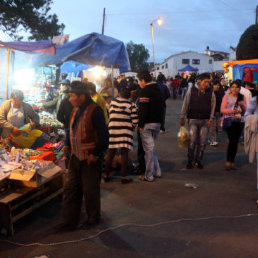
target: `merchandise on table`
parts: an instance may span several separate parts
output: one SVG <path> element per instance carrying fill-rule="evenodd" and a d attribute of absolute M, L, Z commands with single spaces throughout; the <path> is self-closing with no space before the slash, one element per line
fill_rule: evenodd
<path fill-rule="evenodd" d="M 58 121 L 53 114 L 52 114 L 48 112 L 44 111 L 40 113 L 39 112 L 40 118 L 40 123 L 42 127 L 50 127 L 63 128 L 63 124 Z"/>

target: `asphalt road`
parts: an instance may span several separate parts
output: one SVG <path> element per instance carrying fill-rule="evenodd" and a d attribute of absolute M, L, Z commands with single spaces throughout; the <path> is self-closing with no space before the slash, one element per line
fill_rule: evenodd
<path fill-rule="evenodd" d="M 248 164 L 248 158 L 244 153 L 241 143 L 236 160 L 237 171 L 228 171 L 224 170 L 227 142 L 225 134 L 219 135 L 220 143 L 218 147 L 207 146 L 203 162 L 205 167 L 203 170 L 194 169 L 189 171 L 185 169 L 186 161 L 186 149 L 180 149 L 177 145 L 177 135 L 180 112 L 182 101 L 169 99 L 167 110 L 167 133 L 159 136 L 156 147 L 163 174 L 162 178 L 152 183 L 140 182 L 135 175 L 133 183 L 125 185 L 121 184 L 118 178 L 111 182 L 102 184 L 102 223 L 94 228 L 61 233 L 55 232 L 54 227 L 59 223 L 61 204 L 59 200 L 55 200 L 29 215 L 15 224 L 15 236 L 11 238 L 0 237 L 0 257 L 38 257 L 44 255 L 48 257 L 188 257 L 258 257 L 258 206 L 256 202 L 256 164 Z M 43 243 L 45 245 L 19 246 L 5 242 L 6 240 L 24 244 Z M 186 183 L 194 184 L 197 188 L 185 188 Z"/>

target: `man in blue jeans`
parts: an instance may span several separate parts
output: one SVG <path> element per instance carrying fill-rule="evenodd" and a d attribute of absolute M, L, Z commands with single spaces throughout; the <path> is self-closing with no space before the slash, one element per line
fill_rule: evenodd
<path fill-rule="evenodd" d="M 186 114 L 189 122 L 189 135 L 188 154 L 188 158 L 187 169 L 193 169 L 194 165 L 198 168 L 202 169 L 203 167 L 202 163 L 201 163 L 206 145 L 209 128 L 211 124 L 214 114 L 216 103 L 216 98 L 214 93 L 209 86 L 210 77 L 209 73 L 203 73 L 197 78 L 197 82 L 192 88 L 188 90 L 183 103 L 181 114 L 181 119 L 180 123 L 183 127 L 185 123 L 184 117 Z"/>
<path fill-rule="evenodd" d="M 163 96 L 160 88 L 157 83 L 152 81 L 152 77 L 148 71 L 143 71 L 138 74 L 139 83 L 141 88 L 139 99 L 139 128 L 141 135 L 142 144 L 145 152 L 145 161 L 146 165 L 145 176 L 140 178 L 141 180 L 150 182 L 154 181 L 154 177 L 161 177 L 161 171 L 158 160 L 157 156 L 154 149 L 155 147 L 155 141 L 160 131 L 160 128 L 163 121 L 164 103 Z"/>

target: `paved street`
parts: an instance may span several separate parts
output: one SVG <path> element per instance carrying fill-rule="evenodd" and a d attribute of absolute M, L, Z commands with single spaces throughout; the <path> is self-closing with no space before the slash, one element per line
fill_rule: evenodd
<path fill-rule="evenodd" d="M 256 164 L 250 165 L 241 145 L 237 156 L 236 163 L 238 170 L 229 172 L 224 169 L 227 141 L 225 134 L 218 135 L 220 143 L 218 147 L 207 147 L 203 162 L 205 167 L 203 170 L 186 170 L 186 149 L 179 149 L 177 145 L 177 132 L 179 128 L 179 115 L 182 101 L 169 99 L 167 111 L 167 133 L 159 136 L 157 144 L 157 151 L 164 176 L 153 183 L 140 182 L 136 176 L 132 184 L 122 185 L 118 179 L 108 183 L 102 183 L 102 200 L 103 222 L 97 227 L 87 230 L 80 230 L 72 232 L 56 233 L 53 228 L 58 224 L 61 210 L 61 203 L 57 199 L 16 223 L 16 228 L 15 236 L 6 240 L 26 244 L 35 243 L 57 243 L 53 245 L 33 246 L 17 246 L 4 242 L 0 242 L 0 257 L 34 257 L 44 255 L 48 257 L 186 257 L 258 257 L 258 207 L 256 200 Z M 197 185 L 196 189 L 184 187 L 187 182 Z M 239 216 L 246 214 L 257 214 L 253 216 Z M 75 243 L 65 242 L 79 240 Z M 110 226 L 115 228 L 109 230 Z M 0 240 L 5 240 L 2 236 Z"/>

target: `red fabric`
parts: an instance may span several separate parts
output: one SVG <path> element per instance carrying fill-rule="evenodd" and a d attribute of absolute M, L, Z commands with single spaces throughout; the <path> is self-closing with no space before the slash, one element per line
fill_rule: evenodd
<path fill-rule="evenodd" d="M 253 82 L 253 74 L 251 69 L 249 68 L 245 68 L 244 71 L 244 79 L 243 77 L 244 82 Z"/>
<path fill-rule="evenodd" d="M 54 162 L 56 158 L 53 152 L 45 152 L 40 155 L 31 157 L 30 156 L 29 160 L 39 160 L 52 161 Z"/>
<path fill-rule="evenodd" d="M 39 148 L 36 149 L 38 150 L 54 150 L 54 144 L 50 142 L 47 142 Z"/>
<path fill-rule="evenodd" d="M 176 80 L 175 78 L 172 82 L 172 87 L 174 88 L 178 88 L 180 85 L 180 80 L 176 78 Z"/>

